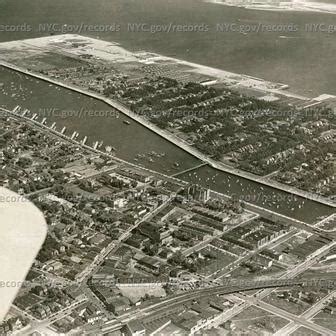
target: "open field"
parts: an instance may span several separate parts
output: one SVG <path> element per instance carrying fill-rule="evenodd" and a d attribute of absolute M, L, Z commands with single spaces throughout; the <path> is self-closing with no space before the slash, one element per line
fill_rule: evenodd
<path fill-rule="evenodd" d="M 125 286 L 120 286 L 120 290 L 123 296 L 127 297 L 133 302 L 137 302 L 146 296 L 159 297 L 163 297 L 167 296 L 165 291 L 161 286 L 145 285 L 136 284 L 136 287 L 135 285 Z"/>
<path fill-rule="evenodd" d="M 319 336 L 322 335 L 312 330 L 308 329 L 304 327 L 301 327 L 296 330 L 296 331 L 291 334 L 291 336 Z"/>
<path fill-rule="evenodd" d="M 225 83 L 226 86 L 242 88 L 276 94 L 284 96 L 307 100 L 308 98 L 291 93 L 282 89 L 287 89 L 286 85 L 279 83 L 272 83 L 259 78 L 234 73 L 178 59 L 147 52 L 132 52 L 125 49 L 117 44 L 78 35 L 62 35 L 45 37 L 20 41 L 6 42 L 0 44 L 0 59 L 6 60 L 18 65 L 28 68 L 32 66 L 36 70 L 42 70 L 49 66 L 59 66 L 64 67 L 69 61 L 68 57 L 64 56 L 63 60 L 50 52 L 64 53 L 62 54 L 81 59 L 90 59 L 99 63 L 101 61 L 118 64 L 122 67 L 128 66 L 131 74 L 141 74 L 146 75 L 150 69 L 155 72 L 159 71 L 163 64 L 171 68 L 165 71 L 164 75 L 169 78 L 169 72 L 179 76 L 181 72 L 185 77 L 184 81 L 190 81 L 203 82 L 211 80 L 215 83 Z M 37 62 L 32 62 L 32 56 Z M 21 58 L 25 55 L 24 59 Z"/>
<path fill-rule="evenodd" d="M 321 312 L 313 318 L 312 321 L 317 324 L 327 328 L 336 332 L 336 320 L 334 316 L 334 315 L 329 314 L 322 312 Z"/>
<path fill-rule="evenodd" d="M 280 329 L 289 322 L 284 319 L 274 315 L 266 311 L 254 306 L 251 306 L 233 318 L 232 322 L 236 328 L 233 335 L 241 335 L 246 334 L 255 336 L 260 335 L 266 335 L 275 333 L 276 331 Z"/>

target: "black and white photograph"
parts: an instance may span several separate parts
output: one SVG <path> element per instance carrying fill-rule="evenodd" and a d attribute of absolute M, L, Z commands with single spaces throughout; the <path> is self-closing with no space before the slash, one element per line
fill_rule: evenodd
<path fill-rule="evenodd" d="M 336 0 L 0 0 L 0 336 L 282 336 L 333 336 L 336 332 Z"/>

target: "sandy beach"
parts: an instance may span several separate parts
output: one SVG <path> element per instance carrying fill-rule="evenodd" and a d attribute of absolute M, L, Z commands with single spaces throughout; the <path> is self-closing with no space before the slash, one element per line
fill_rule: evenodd
<path fill-rule="evenodd" d="M 265 2 L 264 4 L 258 3 L 246 4 L 242 1 L 241 3 L 236 3 L 228 1 L 222 0 L 205 0 L 205 2 L 229 6 L 246 8 L 247 9 L 259 10 L 268 11 L 291 11 L 314 12 L 333 14 L 336 14 L 336 4 L 325 3 L 321 2 L 301 1 L 294 1 L 280 2 L 279 5 L 275 5 Z"/>

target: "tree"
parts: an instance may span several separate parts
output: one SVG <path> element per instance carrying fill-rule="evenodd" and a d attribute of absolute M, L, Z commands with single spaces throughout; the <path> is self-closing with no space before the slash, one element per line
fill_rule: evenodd
<path fill-rule="evenodd" d="M 26 157 L 20 157 L 17 162 L 17 166 L 18 165 L 22 168 L 27 168 L 32 165 L 32 160 L 30 158 Z"/>
<path fill-rule="evenodd" d="M 170 263 L 174 265 L 180 265 L 184 263 L 185 259 L 185 258 L 181 251 L 177 251 L 169 260 L 169 264 Z"/>

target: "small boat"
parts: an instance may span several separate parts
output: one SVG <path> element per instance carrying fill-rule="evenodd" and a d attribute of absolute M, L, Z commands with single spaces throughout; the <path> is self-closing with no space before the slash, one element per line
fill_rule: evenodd
<path fill-rule="evenodd" d="M 126 120 L 123 120 L 123 123 L 127 125 L 130 125 L 130 122 Z"/>

